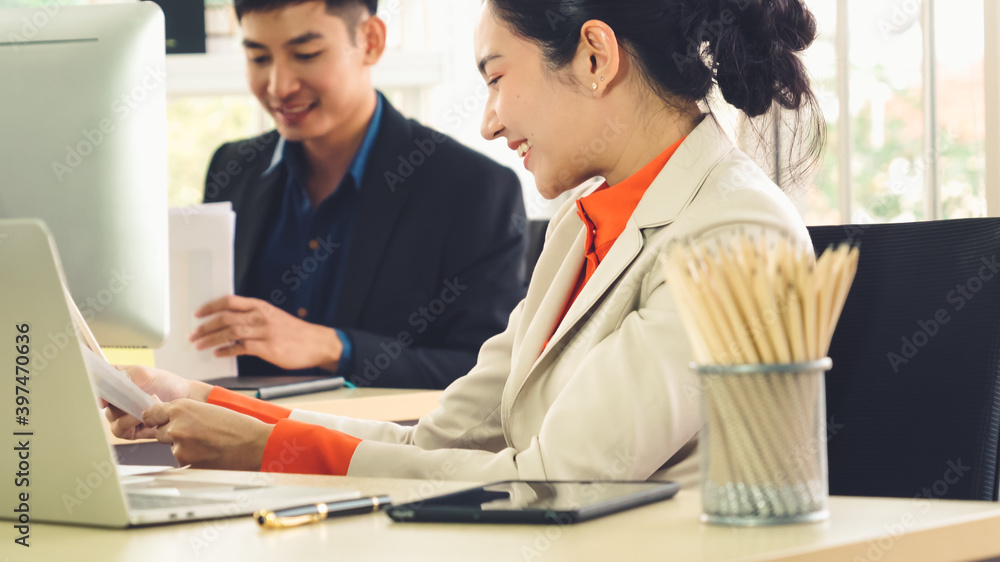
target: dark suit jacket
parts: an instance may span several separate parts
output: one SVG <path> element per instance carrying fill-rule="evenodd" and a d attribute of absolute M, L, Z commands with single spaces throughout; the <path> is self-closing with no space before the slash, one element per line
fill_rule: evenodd
<path fill-rule="evenodd" d="M 509 314 L 524 294 L 525 211 L 517 175 L 454 140 L 401 115 L 386 101 L 380 130 L 365 170 L 333 326 L 348 333 L 354 344 L 354 369 L 337 373 L 359 386 L 443 388 L 472 368 L 482 342 L 505 329 Z M 235 248 L 235 293 L 245 295 L 250 267 L 275 217 L 286 181 L 284 167 L 264 178 L 279 137 L 273 130 L 257 138 L 226 144 L 218 149 L 211 162 L 206 183 L 205 202 L 231 201 L 237 216 Z"/>

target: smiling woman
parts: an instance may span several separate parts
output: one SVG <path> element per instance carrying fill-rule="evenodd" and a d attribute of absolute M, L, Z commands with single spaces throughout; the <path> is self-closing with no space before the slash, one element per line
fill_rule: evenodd
<path fill-rule="evenodd" d="M 439 407 L 412 427 L 283 409 L 193 382 L 178 387 L 175 375 L 135 367 L 128 373 L 142 387 L 172 401 L 146 411 L 147 434 L 173 443 L 180 462 L 204 466 L 251 468 L 273 471 L 422 478 L 432 475 L 471 481 L 519 479 L 679 479 L 689 484 L 695 473 L 698 427 L 698 382 L 688 368 L 692 355 L 677 309 L 658 262 L 670 243 L 747 232 L 782 236 L 803 248 L 811 248 L 806 228 L 789 200 L 748 157 L 733 146 L 712 115 L 702 113 L 699 104 L 714 86 L 748 117 L 764 114 L 775 103 L 795 111 L 814 102 L 798 55 L 816 36 L 813 16 L 796 0 L 485 0 L 475 30 L 475 59 L 490 90 L 480 129 L 485 139 L 505 139 L 535 177 L 539 192 L 550 199 L 598 175 L 606 179 L 565 204 L 551 221 L 527 294 L 510 316 L 506 330 L 483 344 L 475 367 L 444 390 Z M 259 95 L 281 111 L 294 112 L 324 97 L 320 95 L 297 97 L 261 87 Z M 266 36 L 282 22 L 273 21 L 254 38 L 276 60 L 288 39 Z M 133 435 L 137 421 L 110 411 L 117 435 Z M 308 453 L 284 460 L 278 454 L 295 441 L 309 443 Z M 323 91 L 303 79 L 303 91 Z"/>

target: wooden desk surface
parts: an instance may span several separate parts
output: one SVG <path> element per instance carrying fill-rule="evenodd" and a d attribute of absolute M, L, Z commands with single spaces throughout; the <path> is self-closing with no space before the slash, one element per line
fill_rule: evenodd
<path fill-rule="evenodd" d="M 824 523 L 748 529 L 707 525 L 699 522 L 700 497 L 696 491 L 684 490 L 674 499 L 575 526 L 481 525 L 394 523 L 383 514 L 352 516 L 300 528 L 278 531 L 262 531 L 250 517 L 126 530 L 99 529 L 32 523 L 30 548 L 15 546 L 8 537 L 0 548 L 4 560 L 53 561 L 62 560 L 111 562 L 213 560 L 266 561 L 327 559 L 348 560 L 604 560 L 753 561 L 769 560 L 821 562 L 846 561 L 893 562 L 971 560 L 1000 555 L 1000 503 L 839 497 L 830 498 L 831 519 Z M 288 406 L 375 419 L 401 420 L 417 418 L 436 407 L 439 392 L 374 389 L 341 390 L 275 401 Z M 292 475 L 268 475 L 279 483 L 328 486 L 358 490 L 365 494 L 388 493 L 401 502 L 473 485 L 453 482 Z M 233 482 L 251 481 L 260 474 L 187 470 L 185 477 Z"/>
<path fill-rule="evenodd" d="M 957 560 L 979 559 L 1000 553 L 1000 504 L 979 502 L 933 501 L 922 503 L 910 499 L 830 498 L 831 519 L 823 523 L 761 528 L 727 528 L 700 523 L 700 498 L 697 492 L 685 490 L 671 500 L 573 526 L 555 526 L 395 523 L 383 514 L 352 516 L 288 530 L 264 531 L 250 517 L 126 530 L 99 529 L 32 523 L 30 550 L 4 544 L 0 551 L 16 560 L 130 562 L 209 560 L 257 561 L 308 560 L 550 560 L 557 561 L 604 560 L 750 561 L 771 560 L 820 562 L 869 560 L 875 562 Z M 389 493 L 398 501 L 453 490 L 469 483 L 338 477 L 275 475 L 275 482 L 356 489 L 366 494 Z M 257 474 L 187 470 L 186 477 L 230 481 L 251 481 Z"/>
<path fill-rule="evenodd" d="M 397 389 L 363 388 L 349 389 L 343 388 L 337 390 L 301 396 L 273 400 L 272 402 L 289 408 L 296 408 L 372 420 L 393 421 L 406 421 L 418 419 L 437 407 L 441 391 Z"/>

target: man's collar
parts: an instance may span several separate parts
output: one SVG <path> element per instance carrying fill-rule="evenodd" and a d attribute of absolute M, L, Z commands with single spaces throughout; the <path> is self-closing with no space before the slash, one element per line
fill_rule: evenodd
<path fill-rule="evenodd" d="M 284 155 L 286 141 L 283 136 L 279 136 L 269 167 L 262 173 L 261 177 L 265 177 L 269 175 L 282 163 Z"/>
<path fill-rule="evenodd" d="M 347 171 L 347 175 L 352 178 L 356 189 L 360 189 L 361 183 L 366 165 L 377 137 L 381 124 L 383 112 L 383 95 L 376 90 L 376 107 L 364 138 Z M 292 165 L 292 158 L 286 153 L 294 145 L 294 141 L 286 142 L 285 137 L 279 136 L 269 167 L 263 172 L 261 177 L 266 177 L 275 171 L 281 164 Z"/>

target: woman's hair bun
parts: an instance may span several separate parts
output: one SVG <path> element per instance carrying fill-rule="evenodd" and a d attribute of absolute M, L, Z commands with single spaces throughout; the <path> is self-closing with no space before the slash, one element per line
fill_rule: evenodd
<path fill-rule="evenodd" d="M 789 109 L 798 109 L 811 92 L 808 76 L 798 54 L 813 42 L 817 34 L 816 20 L 800 0 L 707 0 L 719 8 L 710 14 L 719 20 L 718 31 L 713 41 L 709 42 L 708 53 L 715 64 L 716 81 L 725 100 L 753 117 L 766 113 L 774 101 Z M 692 0 L 703 4 L 706 0 Z"/>

